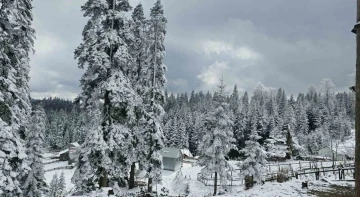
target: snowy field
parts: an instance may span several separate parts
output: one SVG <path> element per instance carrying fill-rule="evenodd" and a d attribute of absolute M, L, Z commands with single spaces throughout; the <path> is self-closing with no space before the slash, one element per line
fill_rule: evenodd
<path fill-rule="evenodd" d="M 308 177 L 303 177 L 298 180 L 294 179 L 284 183 L 271 182 L 267 182 L 263 185 L 259 185 L 249 190 L 244 190 L 244 185 L 229 187 L 229 191 L 221 196 L 228 197 L 246 197 L 250 196 L 273 197 L 285 197 L 306 196 L 310 196 L 307 189 L 301 189 L 301 182 L 308 179 L 311 183 L 312 187 L 322 187 L 326 188 L 326 184 L 336 184 L 329 181 L 337 179 L 333 175 L 329 174 L 328 176 L 321 179 L 327 179 L 327 182 L 319 181 L 312 181 L 314 178 L 310 176 Z M 213 186 L 206 186 L 201 182 L 197 180 L 197 174 L 201 171 L 201 167 L 192 165 L 188 163 L 184 163 L 181 171 L 182 175 L 189 184 L 190 193 L 189 197 L 194 197 L 211 196 L 213 190 Z M 65 175 L 66 190 L 69 191 L 75 186 L 70 182 L 75 169 L 68 169 L 50 170 L 55 168 L 67 166 L 67 162 L 59 162 L 51 163 L 55 159 L 45 158 L 43 162 L 50 164 L 45 164 L 45 170 L 48 170 L 45 174 L 46 181 L 49 185 L 52 178 L 56 173 L 59 177 L 63 171 Z M 164 187 L 169 190 L 169 194 L 172 196 L 179 196 L 178 189 L 179 185 L 174 182 L 177 172 L 167 171 L 163 171 L 163 179 L 162 184 L 159 184 L 153 188 L 160 193 L 162 187 Z M 299 168 L 299 161 L 291 161 L 286 163 L 271 164 L 270 167 L 271 171 L 276 172 L 278 169 L 278 165 L 285 166 L 291 163 L 294 169 Z M 139 190 L 139 187 L 130 191 L 126 189 L 123 190 L 125 197 L 127 192 L 135 192 Z M 236 169 L 236 161 L 229 161 Z M 309 166 L 303 166 L 303 165 L 310 162 L 301 162 L 302 168 Z M 323 165 L 331 165 L 331 162 L 324 162 Z M 346 176 L 350 178 L 352 176 L 348 175 Z"/>

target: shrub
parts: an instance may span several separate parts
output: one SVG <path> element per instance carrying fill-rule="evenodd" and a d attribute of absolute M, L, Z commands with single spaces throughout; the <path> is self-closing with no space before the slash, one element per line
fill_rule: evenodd
<path fill-rule="evenodd" d="M 247 190 L 253 187 L 254 183 L 253 178 L 253 176 L 246 176 L 245 179 L 245 189 Z"/>
<path fill-rule="evenodd" d="M 288 181 L 290 179 L 289 175 L 290 169 L 288 168 L 280 168 L 280 169 L 277 173 L 277 182 L 282 183 Z"/>

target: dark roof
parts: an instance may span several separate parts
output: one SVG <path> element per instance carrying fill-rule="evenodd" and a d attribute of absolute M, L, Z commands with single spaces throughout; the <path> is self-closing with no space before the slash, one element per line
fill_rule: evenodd
<path fill-rule="evenodd" d="M 178 158 L 182 156 L 181 150 L 177 148 L 172 148 L 167 147 L 163 148 L 160 152 L 160 153 L 163 157 L 170 158 Z"/>

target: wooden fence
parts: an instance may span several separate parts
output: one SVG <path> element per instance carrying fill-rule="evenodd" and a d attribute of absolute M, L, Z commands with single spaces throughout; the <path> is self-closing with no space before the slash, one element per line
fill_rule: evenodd
<path fill-rule="evenodd" d="M 346 171 L 352 175 L 353 179 L 355 179 L 354 175 L 355 169 L 355 167 L 350 167 L 336 168 L 331 168 L 325 167 L 327 168 L 317 168 L 312 171 L 306 172 L 296 172 L 295 174 L 295 178 L 297 179 L 301 179 L 302 176 L 309 175 L 313 175 L 315 178 L 315 180 L 319 180 L 321 172 L 325 177 L 327 174 L 327 173 L 331 172 L 335 175 L 335 179 L 337 176 L 339 180 L 345 180 Z"/>
<path fill-rule="evenodd" d="M 287 169 L 288 173 L 288 177 L 293 177 L 298 179 L 304 175 L 314 175 L 316 180 L 319 180 L 320 174 L 321 172 L 325 175 L 329 172 L 339 173 L 339 180 L 345 180 L 345 172 L 354 170 L 354 163 L 349 163 L 345 165 L 344 164 L 341 168 L 337 168 L 340 166 L 332 166 L 332 162 L 318 161 L 319 162 L 303 161 L 296 161 L 298 162 L 287 163 L 267 164 L 267 168 L 268 172 L 264 174 L 266 182 L 271 181 L 276 181 L 278 173 L 277 172 L 283 169 Z M 242 185 L 245 183 L 242 177 L 239 175 L 241 171 L 240 169 L 236 169 L 230 172 L 231 178 L 232 179 L 225 184 L 227 186 L 235 186 Z M 201 173 L 197 173 L 197 180 L 201 182 L 207 186 L 214 186 L 214 173 L 211 174 L 210 177 L 202 175 Z M 338 161 L 334 163 L 336 164 L 341 163 Z"/>

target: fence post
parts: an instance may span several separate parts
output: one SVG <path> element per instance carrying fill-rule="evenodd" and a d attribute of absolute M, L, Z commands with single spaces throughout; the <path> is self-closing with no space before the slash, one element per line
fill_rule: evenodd
<path fill-rule="evenodd" d="M 317 167 L 316 174 L 316 180 L 320 180 L 319 179 L 320 172 L 318 168 Z"/>
<path fill-rule="evenodd" d="M 301 161 L 299 159 L 299 168 L 301 171 Z"/>
<path fill-rule="evenodd" d="M 297 180 L 298 178 L 298 172 L 295 172 L 295 176 Z"/>

